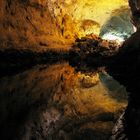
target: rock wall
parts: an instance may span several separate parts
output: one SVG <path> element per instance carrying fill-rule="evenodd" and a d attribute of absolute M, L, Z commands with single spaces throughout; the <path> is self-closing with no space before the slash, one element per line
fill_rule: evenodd
<path fill-rule="evenodd" d="M 62 18 L 69 18 L 70 21 L 68 22 L 71 22 L 71 25 L 69 29 L 67 26 L 69 23 L 66 22 L 64 26 L 65 29 L 67 33 L 66 34 L 66 35 L 71 34 L 68 30 L 70 29 L 76 36 L 84 36 L 87 34 L 93 33 L 99 35 L 100 29 L 103 24 L 110 18 L 112 12 L 116 9 L 118 9 L 122 7 L 123 6 L 127 6 L 128 8 L 128 1 L 126 0 L 112 0 L 114 1 L 108 0 L 105 1 L 103 0 L 98 1 L 94 0 L 71 0 L 67 1 L 59 0 L 50 0 L 50 4 L 55 17 L 58 22 L 59 26 L 61 24 Z"/>
<path fill-rule="evenodd" d="M 122 6 L 128 6 L 127 0 L 115 0 L 113 1 L 109 0 L 105 1 L 87 0 L 82 1 L 80 0 L 71 0 L 67 1 L 59 0 L 1 0 L 0 3 L 1 8 L 0 11 L 0 49 L 14 48 L 19 49 L 27 49 L 37 51 L 43 51 L 49 48 L 66 48 L 73 42 L 75 38 L 79 37 L 84 36 L 91 33 L 99 34 L 101 27 L 110 16 L 112 11 L 121 7 Z"/>
<path fill-rule="evenodd" d="M 140 1 L 138 0 L 129 0 L 129 4 L 132 12 L 132 21 L 135 26 L 136 26 L 137 30 L 139 30 L 140 28 L 140 20 L 139 22 L 140 14 Z"/>
<path fill-rule="evenodd" d="M 127 135 L 126 139 L 133 140 L 133 139 L 137 140 L 140 139 L 140 120 L 139 122 L 140 114 L 140 106 L 139 99 L 140 101 L 139 92 L 139 86 L 140 81 L 139 70 L 140 63 L 139 59 L 140 55 L 137 53 L 140 52 L 140 39 L 139 41 L 140 33 L 140 0 L 129 0 L 130 8 L 131 6 L 132 15 L 132 19 L 133 23 L 136 27 L 137 28 L 137 32 L 135 33 L 125 42 L 124 47 L 126 47 L 124 56 L 125 59 L 122 60 L 124 60 L 123 65 L 127 63 L 128 66 L 130 66 L 130 64 L 135 63 L 135 65 L 131 65 L 131 67 L 127 68 L 124 75 L 126 75 L 125 78 L 128 82 L 124 82 L 126 83 L 126 86 L 130 92 L 129 97 L 129 101 L 128 106 L 124 115 L 124 124 L 125 128 L 123 132 Z M 120 137 L 120 139 L 124 137 L 125 136 L 120 134 L 121 129 L 119 129 L 117 138 Z M 129 80 L 127 80 L 128 74 L 129 76 Z M 131 75 L 130 73 L 131 70 Z M 129 59 L 131 60 L 128 60 Z"/>
<path fill-rule="evenodd" d="M 14 48 L 19 49 L 27 49 L 35 51 L 41 51 L 45 50 L 49 47 L 52 48 L 56 48 L 60 46 L 62 47 L 62 45 L 64 42 L 60 34 L 59 35 L 59 30 L 54 21 L 53 17 L 52 17 L 48 8 L 47 1 L 43 0 L 1 0 L 0 3 L 1 8 L 0 17 L 0 49 Z"/>
<path fill-rule="evenodd" d="M 109 18 L 101 28 L 100 32 L 100 36 L 104 39 L 111 40 L 112 38 L 113 41 L 113 38 L 115 41 L 115 36 L 119 41 L 123 41 L 130 37 L 134 32 L 134 27 L 132 23 L 131 24 L 131 19 L 130 17 L 131 13 L 129 7 L 123 7 L 122 5 L 122 7 L 113 11 L 111 15 L 110 20 Z M 114 36 L 114 38 L 112 37 L 111 39 L 111 35 L 112 36 Z"/>

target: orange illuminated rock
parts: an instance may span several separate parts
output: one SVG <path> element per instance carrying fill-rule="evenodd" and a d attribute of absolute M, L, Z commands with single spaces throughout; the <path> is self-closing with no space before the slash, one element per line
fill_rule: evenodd
<path fill-rule="evenodd" d="M 62 36 L 60 36 L 59 28 L 57 27 L 55 22 L 48 8 L 47 2 L 42 0 L 21 1 L 17 0 L 11 0 L 7 1 L 0 1 L 0 6 L 2 7 L 0 10 L 3 12 L 0 12 L 0 21 L 1 19 L 0 26 L 0 35 L 1 33 L 0 40 L 0 49 L 14 48 L 15 49 L 26 49 L 39 52 L 47 50 L 49 45 L 49 48 L 65 48 L 64 44 L 64 40 Z"/>
<path fill-rule="evenodd" d="M 32 3 L 34 3 L 44 6 L 48 3 L 47 2 L 46 0 L 28 0 Z"/>

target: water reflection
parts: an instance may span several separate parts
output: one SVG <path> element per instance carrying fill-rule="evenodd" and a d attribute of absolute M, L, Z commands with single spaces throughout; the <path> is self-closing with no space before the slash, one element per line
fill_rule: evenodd
<path fill-rule="evenodd" d="M 62 62 L 64 63 L 59 63 L 50 65 L 44 64 L 35 66 L 30 69 L 18 73 L 10 76 L 5 76 L 0 79 L 0 124 L 2 129 L 3 137 L 7 139 L 27 140 L 31 139 L 44 140 L 42 139 L 53 140 L 94 140 L 92 139 L 108 140 L 111 134 L 112 127 L 120 115 L 123 111 L 127 104 L 127 94 L 124 88 L 121 86 L 108 75 L 89 72 L 87 73 L 76 72 L 74 68 L 70 66 L 67 62 Z"/>

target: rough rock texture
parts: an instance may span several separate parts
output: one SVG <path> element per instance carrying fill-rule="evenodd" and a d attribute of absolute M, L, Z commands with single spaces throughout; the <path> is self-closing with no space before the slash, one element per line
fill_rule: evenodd
<path fill-rule="evenodd" d="M 106 45 L 99 45 L 99 42 L 102 41 L 100 38 L 96 39 L 92 39 L 86 38 L 80 40 L 75 44 L 74 48 L 75 49 L 71 51 L 71 56 L 77 56 L 72 58 L 70 64 L 78 66 L 78 70 L 87 71 L 96 70 L 99 66 L 105 67 L 106 65 L 106 69 L 109 73 L 111 75 L 118 81 L 123 85 L 125 86 L 128 92 L 130 92 L 129 97 L 129 103 L 124 115 L 123 121 L 123 127 L 119 122 L 121 121 L 118 121 L 117 128 L 121 125 L 121 129 L 116 132 L 118 132 L 113 139 L 119 140 L 117 139 L 127 140 L 125 139 L 135 140 L 133 139 L 139 140 L 140 138 L 140 131 L 139 133 L 140 127 L 139 119 L 140 115 L 139 112 L 140 108 L 139 97 L 140 77 L 139 71 L 140 63 L 139 59 L 140 57 L 140 46 L 139 48 L 140 40 L 139 42 L 140 31 L 138 31 L 132 35 L 129 39 L 125 41 L 121 47 L 117 47 L 113 48 L 109 45 L 109 41 L 107 47 L 104 46 Z M 77 59 L 77 61 L 75 60 L 73 59 Z M 103 69 L 98 69 L 101 70 Z"/>
<path fill-rule="evenodd" d="M 125 41 L 121 47 L 117 47 L 113 48 L 109 45 L 109 41 L 107 47 L 104 46 L 106 45 L 99 45 L 99 42 L 102 41 L 100 38 L 94 39 L 85 38 L 80 40 L 75 44 L 74 49 L 70 52 L 71 56 L 74 56 L 70 64 L 78 66 L 78 70 L 87 71 L 85 70 L 91 71 L 95 70 L 99 67 L 104 66 L 109 73 L 111 75 L 118 81 L 123 85 L 125 86 L 128 92 L 130 92 L 129 97 L 129 101 L 128 106 L 123 116 L 123 126 L 121 122 L 119 120 L 116 126 L 118 130 L 114 135 L 113 139 L 119 140 L 117 139 L 126 140 L 128 139 L 133 140 L 139 140 L 140 138 L 140 124 L 139 120 L 140 114 L 140 104 L 139 100 L 140 100 L 139 96 L 140 78 L 139 70 L 140 64 L 139 57 L 140 59 L 140 45 L 139 47 L 140 41 L 139 39 L 140 33 L 139 29 L 137 32 L 133 34 L 130 38 Z M 77 61 L 75 60 L 73 59 L 77 59 Z M 102 67 L 101 69 L 98 70 L 102 70 Z M 120 131 L 119 129 L 121 126 Z"/>
<path fill-rule="evenodd" d="M 95 71 L 96 71 L 98 67 L 105 66 L 111 63 L 114 59 L 111 60 L 110 58 L 118 53 L 120 48 L 122 46 L 115 41 L 108 41 L 101 38 L 97 36 L 93 35 L 89 35 L 89 36 L 84 37 L 80 39 L 77 39 L 69 53 L 70 57 L 69 56 L 69 61 L 72 66 L 76 66 L 77 69 L 81 71 L 82 69 L 83 71 L 90 70 L 88 71 L 95 69 Z M 109 62 L 108 60 L 109 58 Z"/>
<path fill-rule="evenodd" d="M 121 59 L 118 59 L 117 63 L 114 64 L 119 65 L 120 65 L 121 69 L 115 70 L 113 68 L 115 74 L 118 70 L 118 73 L 121 73 L 120 76 L 116 76 L 120 82 L 126 86 L 128 91 L 130 92 L 129 98 L 129 102 L 124 118 L 125 116 L 125 121 L 126 129 L 125 129 L 129 139 L 131 140 L 136 139 L 136 140 L 140 139 L 140 126 L 139 119 L 140 115 L 139 112 L 140 108 L 139 99 L 139 89 L 140 77 L 139 70 L 140 64 L 139 57 L 140 57 L 139 53 L 140 49 L 139 44 L 139 40 L 140 32 L 137 31 L 137 32 L 130 37 L 125 43 L 124 46 L 125 48 L 120 58 Z M 121 62 L 118 61 L 122 60 L 121 61 Z M 128 66 L 132 65 L 131 66 L 131 67 Z"/>
<path fill-rule="evenodd" d="M 125 134 L 127 135 L 127 139 L 132 140 L 139 140 L 140 138 L 140 120 L 139 122 L 140 114 L 140 105 L 139 100 L 140 100 L 139 96 L 140 76 L 139 72 L 140 62 L 139 60 L 140 56 L 139 51 L 140 53 L 140 43 L 139 39 L 140 33 L 139 28 L 140 30 L 140 20 L 139 22 L 140 14 L 140 8 L 139 10 L 140 5 L 140 1 L 138 0 L 129 0 L 129 2 L 132 12 L 132 19 L 134 24 L 137 28 L 137 32 L 132 35 L 124 44 L 123 47 L 125 48 L 120 55 L 121 56 L 117 63 L 116 65 L 123 67 L 120 69 L 118 73 L 121 73 L 122 77 L 118 79 L 125 85 L 126 85 L 128 91 L 130 91 L 129 97 L 129 101 L 128 106 L 124 115 L 124 127 L 125 133 L 121 134 L 123 135 L 119 135 L 117 136 L 121 137 Z M 121 62 L 118 62 L 120 61 L 121 59 Z M 123 66 L 126 65 L 125 67 Z"/>
<path fill-rule="evenodd" d="M 2 139 L 11 140 L 34 140 L 32 139 L 43 140 L 45 139 L 50 140 L 91 140 L 93 139 L 108 140 L 111 135 L 111 131 L 116 121 L 125 108 L 127 104 L 127 95 L 124 89 L 116 82 L 112 78 L 107 75 L 101 75 L 101 80 L 99 79 L 99 75 L 94 73 L 79 73 L 75 72 L 73 68 L 66 63 L 61 64 L 57 64 L 50 66 L 44 65 L 36 66 L 19 74 L 16 74 L 12 76 L 7 76 L 0 79 L 1 90 L 0 91 L 0 131 L 0 135 Z"/>
<path fill-rule="evenodd" d="M 70 0 L 66 1 L 60 0 L 50 0 L 49 4 L 53 12 L 58 24 L 66 31 L 66 35 L 71 35 L 71 33 L 72 32 L 75 33 L 76 36 L 84 36 L 87 34 L 93 33 L 95 34 L 99 34 L 100 30 L 100 29 L 110 17 L 113 11 L 122 7 L 123 6 L 127 6 L 128 8 L 128 1 L 126 0 L 105 0 L 107 1 L 101 0 L 100 1 L 94 0 Z M 64 21 L 63 28 L 62 25 L 62 21 Z M 67 21 L 65 23 L 65 19 L 66 17 Z M 72 25 L 67 25 L 70 23 Z M 71 32 L 70 33 L 69 28 L 71 31 Z"/>
<path fill-rule="evenodd" d="M 66 140 L 109 139 L 114 122 L 122 112 L 126 105 L 126 96 L 107 92 L 106 89 L 98 79 L 98 75 L 86 75 L 75 73 L 73 69 L 66 64 L 62 65 L 63 66 L 57 65 L 52 67 L 44 66 L 38 66 L 28 71 L 8 77 L 4 77 L 0 79 L 1 90 L 0 91 L 0 112 L 1 139 L 21 139 L 25 140 L 31 139 Z M 75 25 L 79 23 L 85 32 L 89 32 L 89 27 L 95 27 L 99 29 L 110 15 L 109 13 L 113 10 L 123 5 L 127 5 L 126 1 L 115 0 L 110 2 L 110 0 L 97 2 L 95 1 L 66 1 L 68 2 L 59 1 L 55 4 L 62 7 L 54 8 L 52 1 L 38 0 L 0 0 L 0 45 L 1 55 L 5 54 L 6 50 L 11 50 L 15 49 L 16 55 L 12 58 L 13 53 L 10 52 L 9 58 L 7 54 L 3 58 L 12 66 L 18 64 L 22 65 L 22 61 L 21 57 L 24 57 L 28 65 L 30 65 L 38 54 L 34 56 L 34 52 L 28 64 L 26 54 L 28 54 L 28 50 L 40 52 L 43 52 L 51 48 L 67 48 L 68 45 L 63 38 L 70 39 L 72 35 L 77 36 L 74 24 Z M 98 38 L 96 40 L 84 38 L 78 41 L 77 45 L 82 45 L 77 48 L 75 58 L 78 68 L 82 64 L 82 70 L 90 71 L 91 69 L 85 69 L 83 62 L 88 62 L 86 66 L 91 66 L 95 68 L 99 66 L 107 66 L 108 70 L 112 76 L 125 86 L 130 93 L 129 98 L 129 104 L 122 119 L 116 124 L 117 131 L 116 129 L 113 139 L 121 139 L 140 140 L 140 124 L 139 120 L 140 114 L 139 92 L 138 94 L 140 80 L 139 69 L 140 64 L 139 57 L 140 48 L 139 50 L 139 33 L 139 19 L 140 15 L 139 4 L 140 0 L 128 0 L 132 11 L 132 20 L 138 31 L 135 33 L 124 43 L 122 49 L 112 43 Z M 95 11 L 88 11 L 87 9 L 94 5 Z M 2 59 L 0 61 L 2 65 L 6 65 Z M 69 15 L 66 15 L 67 7 L 69 11 Z M 77 58 L 82 56 L 81 62 Z M 90 14 L 99 11 L 99 14 Z M 20 52 L 25 49 L 25 54 Z M 74 2 L 76 6 L 72 6 Z M 109 7 L 108 3 L 112 4 Z M 84 14 L 84 16 L 79 14 L 80 13 Z M 44 53 L 41 62 L 44 58 Z M 100 102 L 101 99 L 105 102 Z M 107 6 L 109 9 L 105 10 Z M 52 10 L 56 9 L 58 12 Z M 99 92 L 101 88 L 103 90 Z"/>
<path fill-rule="evenodd" d="M 116 123 L 116 124 L 113 129 L 112 131 L 112 135 L 111 140 L 128 140 L 128 136 L 126 135 L 125 128 L 125 123 L 124 112 L 120 117 Z"/>
<path fill-rule="evenodd" d="M 1 8 L 0 11 L 0 49 L 14 48 L 19 49 L 29 49 L 33 51 L 44 51 L 50 48 L 68 48 L 69 44 L 78 36 L 83 36 L 87 34 L 94 33 L 99 34 L 101 26 L 107 21 L 113 11 L 114 10 L 119 8 L 122 6 L 128 6 L 127 0 L 113 0 L 115 1 L 108 0 L 106 1 L 102 0 L 98 1 L 94 0 L 83 0 L 85 1 L 77 0 L 71 0 L 67 1 L 59 0 L 61 1 L 51 0 L 1 0 L 0 3 Z"/>
<path fill-rule="evenodd" d="M 59 32 L 60 32 L 59 29 L 54 21 L 53 17 L 52 17 L 48 8 L 47 1 L 43 0 L 42 1 L 38 0 L 1 0 L 0 4 L 1 8 L 0 17 L 0 49 L 14 48 L 17 49 L 25 49 L 35 51 L 43 51 L 49 48 L 59 48 L 63 46 L 64 48 L 64 41 Z"/>
<path fill-rule="evenodd" d="M 114 35 L 114 41 L 116 36 L 116 40 L 118 38 L 119 41 L 123 41 L 130 37 L 134 32 L 134 28 L 133 25 L 130 20 L 130 9 L 127 7 L 129 6 L 125 7 L 122 6 L 121 8 L 117 9 L 116 9 L 112 12 L 110 17 L 104 24 L 101 28 L 100 32 L 100 36 L 104 39 L 108 39 L 109 40 L 113 39 L 113 38 L 109 37 Z"/>
<path fill-rule="evenodd" d="M 129 0 L 129 4 L 131 9 L 132 15 L 132 21 L 135 26 L 136 26 L 137 30 L 139 30 L 140 28 L 140 24 L 139 20 L 140 16 L 140 1 L 138 0 Z"/>

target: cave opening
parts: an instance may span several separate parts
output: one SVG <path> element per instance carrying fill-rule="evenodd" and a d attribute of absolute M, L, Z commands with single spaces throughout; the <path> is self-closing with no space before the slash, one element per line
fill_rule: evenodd
<path fill-rule="evenodd" d="M 117 9 L 113 11 L 110 17 L 106 22 L 101 28 L 100 32 L 100 36 L 104 39 L 113 40 L 117 40 L 121 42 L 122 42 L 128 38 L 135 32 L 135 28 L 133 24 L 132 25 L 131 20 L 130 9 L 127 7 L 120 7 L 120 9 Z"/>

